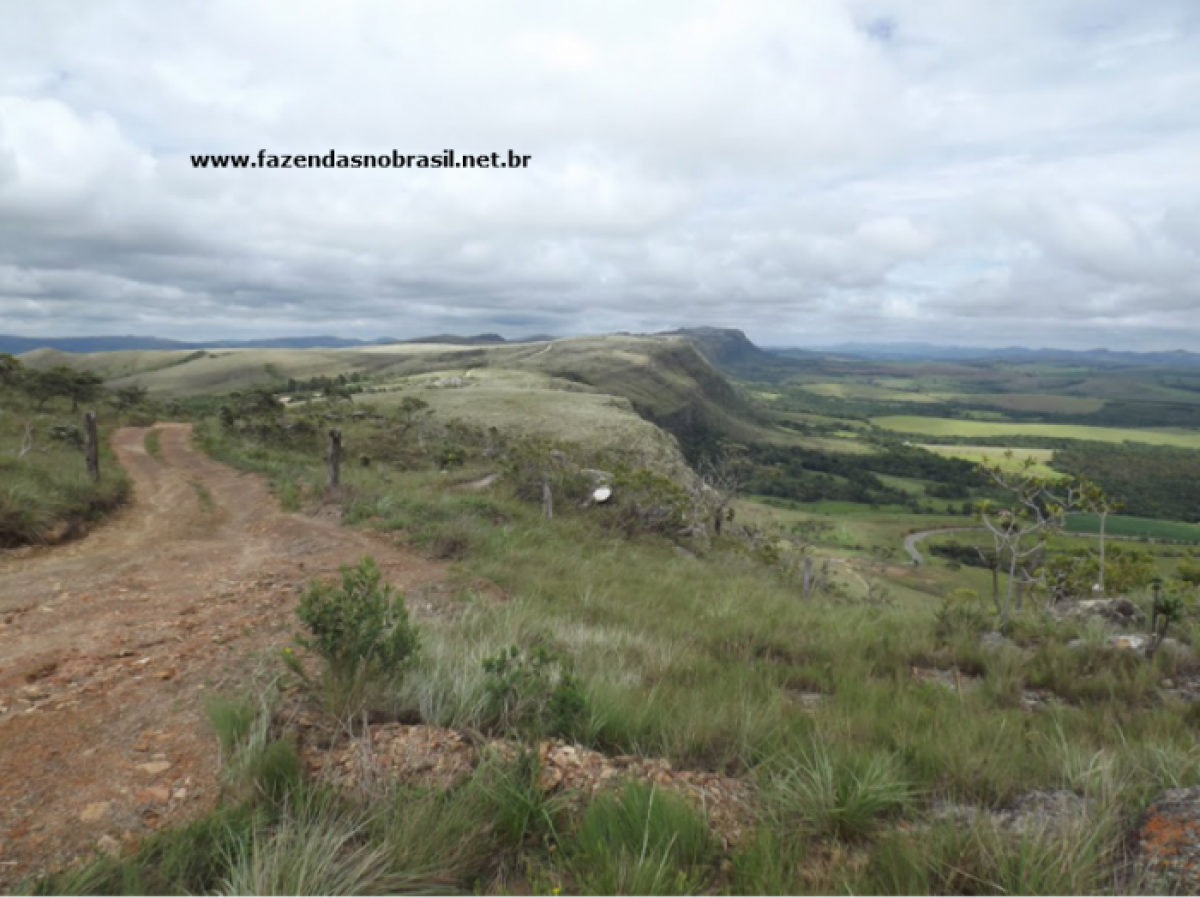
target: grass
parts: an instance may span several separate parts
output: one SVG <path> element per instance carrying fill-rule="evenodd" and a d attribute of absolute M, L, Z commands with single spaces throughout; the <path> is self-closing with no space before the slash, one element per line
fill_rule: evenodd
<path fill-rule="evenodd" d="M 143 443 L 145 451 L 148 455 L 161 462 L 162 461 L 161 432 L 156 429 L 152 429 L 145 435 Z"/>
<path fill-rule="evenodd" d="M 230 771 L 229 800 L 251 804 L 266 816 L 246 826 L 204 876 L 187 880 L 187 889 L 373 888 L 361 860 L 393 890 L 550 891 L 667 893 L 717 891 L 1082 891 L 1107 889 L 1120 827 L 1161 787 L 1200 783 L 1192 721 L 1156 684 L 1176 663 L 1066 647 L 1080 629 L 1027 613 L 1014 631 L 1029 659 L 981 648 L 975 631 L 936 632 L 939 597 L 968 581 L 963 574 L 884 562 L 880 575 L 894 592 L 891 602 L 870 604 L 848 586 L 803 602 L 793 581 L 731 541 L 680 549 L 665 537 L 626 538 L 602 526 L 596 513 L 566 504 L 551 522 L 500 483 L 484 495 L 462 489 L 479 472 L 469 467 L 449 477 L 431 465 L 415 469 L 382 461 L 346 470 L 346 521 L 395 534 L 432 553 L 453 542 L 455 593 L 444 613 L 419 621 L 421 650 L 405 677 L 373 700 L 373 712 L 468 730 L 486 730 L 493 715 L 484 660 L 511 646 L 542 647 L 570 660 L 588 701 L 575 738 L 601 752 L 666 758 L 676 766 L 738 775 L 759 784 L 764 821 L 728 858 L 696 808 L 646 784 L 596 798 L 577 819 L 536 790 L 536 761 L 489 768 L 454 790 L 374 794 L 365 818 L 336 806 L 314 822 L 289 756 L 289 744 L 270 726 L 269 701 L 210 708 Z M 984 810 L 1006 806 L 1030 791 L 1055 789 L 1107 796 L 1088 826 L 1021 838 L 986 824 L 947 826 L 931 810 L 949 802 Z M 821 556 L 867 567 L 873 550 L 898 546 L 906 530 L 957 522 L 953 517 L 881 513 L 864 507 L 844 516 L 822 542 Z M 260 446 L 216 428 L 199 428 L 200 439 L 218 456 L 269 476 L 279 493 L 321 481 L 321 454 Z M 934 668 L 982 678 L 980 687 L 951 690 L 913 675 Z M 1022 689 L 1041 686 L 1058 691 L 1062 701 L 1046 710 L 1024 711 L 1019 704 Z M 369 438 L 369 423 L 345 421 L 347 446 Z M 160 883 L 139 857 L 129 861 L 132 880 Z M 788 521 L 809 519 L 810 511 L 774 508 Z M 823 697 L 815 708 L 796 700 L 813 692 Z M 991 624 L 982 602 L 979 630 Z M 1178 631 L 1190 640 L 1193 622 Z"/>
<path fill-rule="evenodd" d="M 1008 470 L 1022 470 L 1026 459 L 1033 459 L 1036 463 L 1032 470 L 1041 476 L 1063 476 L 1049 467 L 1054 455 L 1053 450 L 1012 447 L 1000 447 L 957 445 L 918 444 L 920 448 L 944 457 L 957 458 L 979 464 L 997 464 Z"/>
<path fill-rule="evenodd" d="M 537 373 L 488 368 L 476 370 L 462 380 L 462 387 L 434 387 L 439 380 L 462 376 L 464 371 L 446 371 L 404 378 L 393 392 L 360 394 L 356 400 L 386 411 L 412 394 L 421 397 L 444 420 L 461 420 L 481 428 L 494 427 L 507 434 L 537 434 L 552 439 L 588 445 L 601 452 L 620 453 L 635 464 L 679 471 L 685 464 L 674 441 L 659 429 L 639 416 L 625 398 L 602 393 L 569 381 Z"/>
<path fill-rule="evenodd" d="M 643 783 L 629 783 L 620 794 L 599 796 L 589 804 L 579 825 L 565 844 L 565 871 L 571 879 L 574 893 L 602 895 L 662 895 L 695 894 L 702 892 L 713 873 L 712 862 L 715 854 L 706 820 L 682 798 Z"/>
<path fill-rule="evenodd" d="M 126 502 L 130 493 L 130 480 L 117 463 L 107 441 L 117 421 L 105 408 L 100 411 L 100 481 L 94 482 L 87 477 L 82 449 L 68 441 L 54 438 L 54 427 L 71 428 L 79 422 L 69 411 L 69 403 L 55 401 L 40 413 L 16 396 L 7 394 L 0 397 L 4 409 L 0 416 L 0 548 L 55 541 L 84 531 L 87 525 L 100 520 Z M 32 442 L 28 451 L 21 457 L 26 422 L 32 426 Z"/>
<path fill-rule="evenodd" d="M 847 382 L 803 384 L 802 390 L 825 397 L 841 399 L 882 401 L 887 402 L 902 402 L 924 404 L 937 404 L 941 401 L 938 397 L 915 390 L 903 390 L 847 381 Z"/>
<path fill-rule="evenodd" d="M 1155 520 L 1122 515 L 1110 515 L 1106 522 L 1105 531 L 1108 536 L 1171 541 L 1200 543 L 1200 525 L 1187 523 Z M 1096 515 L 1080 515 L 1068 516 L 1066 528 L 1068 532 L 1075 533 L 1098 534 L 1100 529 L 1100 521 Z"/>
<path fill-rule="evenodd" d="M 319 793 L 308 792 L 286 809 L 275 827 L 253 829 L 249 839 L 236 843 L 226 862 L 227 868 L 218 888 L 218 895 L 365 895 L 441 894 L 446 883 L 425 873 L 410 871 L 396 861 L 396 851 L 384 840 L 365 840 L 369 822 L 362 813 L 345 807 Z"/>
<path fill-rule="evenodd" d="M 1012 423 L 1002 423 L 917 416 L 884 416 L 870 419 L 875 426 L 902 433 L 939 437 L 957 437 L 1001 440 L 1005 437 L 1018 436 L 1039 437 L 1049 439 L 1067 439 L 1117 443 L 1129 441 L 1185 448 L 1200 449 L 1200 434 L 1131 428 L 1097 427 L 1078 425 Z"/>
<path fill-rule="evenodd" d="M 189 485 L 195 493 L 203 511 L 210 513 L 214 511 L 216 507 L 215 502 L 211 492 L 206 485 L 199 481 L 195 480 L 190 480 Z"/>
<path fill-rule="evenodd" d="M 793 756 L 769 777 L 768 789 L 776 814 L 785 822 L 798 821 L 818 835 L 828 835 L 851 840 L 863 838 L 871 833 L 885 817 L 900 813 L 912 800 L 911 789 L 900 771 L 901 766 L 892 756 L 882 753 L 841 755 L 836 758 L 824 744 L 816 740 Z"/>
<path fill-rule="evenodd" d="M 1022 412 L 1083 415 L 1099 411 L 1105 404 L 1105 400 L 1097 397 L 1078 396 L 1049 393 L 1008 393 L 996 394 L 964 393 L 953 395 L 954 400 L 966 403 L 987 405 L 1007 410 Z"/>

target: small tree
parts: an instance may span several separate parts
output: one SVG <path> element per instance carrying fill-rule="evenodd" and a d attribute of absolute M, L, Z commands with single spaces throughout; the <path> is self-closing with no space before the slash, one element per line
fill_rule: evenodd
<path fill-rule="evenodd" d="M 0 353 L 0 384 L 9 387 L 16 386 L 20 381 L 24 367 L 20 360 L 13 355 L 8 353 Z"/>
<path fill-rule="evenodd" d="M 49 400 L 62 396 L 70 396 L 74 388 L 75 371 L 65 366 L 58 366 L 49 370 L 25 369 L 19 381 L 21 387 L 34 402 L 38 411 L 42 411 Z"/>
<path fill-rule="evenodd" d="M 123 411 L 131 409 L 141 405 L 145 402 L 148 396 L 148 388 L 135 384 L 113 390 L 112 400 L 117 409 Z"/>
<path fill-rule="evenodd" d="M 406 438 L 411 430 L 432 413 L 428 402 L 416 396 L 405 396 L 396 408 L 396 414 L 401 426 L 400 438 Z"/>
<path fill-rule="evenodd" d="M 93 402 L 100 397 L 104 380 L 93 372 L 64 369 L 71 373 L 66 379 L 65 390 L 66 396 L 72 400 L 72 412 L 77 412 L 80 404 Z"/>
<path fill-rule="evenodd" d="M 1104 596 L 1106 589 L 1106 528 L 1107 516 L 1122 509 L 1122 504 L 1110 499 L 1099 486 L 1089 481 L 1081 481 L 1083 509 L 1098 516 L 1099 524 L 1098 549 L 1099 553 L 1097 586 L 1100 594 Z"/>
<path fill-rule="evenodd" d="M 1018 575 L 1029 581 L 1028 572 L 1022 568 L 1033 558 L 1040 556 L 1050 535 L 1061 530 L 1067 514 L 1081 508 L 1084 488 L 1077 482 L 1064 482 L 1036 474 L 1033 469 L 1035 462 L 1031 457 L 1015 469 L 1001 463 L 980 466 L 980 471 L 1008 496 L 1001 504 L 986 499 L 976 508 L 979 519 L 992 537 L 998 562 L 1007 566 L 1007 587 L 1003 592 L 997 591 L 995 598 L 1001 628 L 1008 627 L 1013 611 L 1021 611 L 1022 593 L 1018 588 Z M 1013 455 L 1010 450 L 1005 457 L 1011 461 Z"/>

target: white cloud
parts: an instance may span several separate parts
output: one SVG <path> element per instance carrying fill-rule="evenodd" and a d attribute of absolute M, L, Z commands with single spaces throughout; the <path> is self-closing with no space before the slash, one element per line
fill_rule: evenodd
<path fill-rule="evenodd" d="M 180 337 L 336 332 L 369 336 L 449 329 L 570 332 L 711 323 L 739 326 L 771 344 L 877 337 L 1200 348 L 1200 287 L 1200 111 L 1200 11 L 1188 0 L 1133 5 L 1115 0 L 840 0 L 675 3 L 279 2 L 100 0 L 84 5 L 47 0 L 9 10 L 0 40 L 0 331 L 51 334 L 140 331 Z M 460 152 L 529 153 L 528 171 L 204 171 L 190 166 L 191 153 L 438 152 L 450 146 Z"/>

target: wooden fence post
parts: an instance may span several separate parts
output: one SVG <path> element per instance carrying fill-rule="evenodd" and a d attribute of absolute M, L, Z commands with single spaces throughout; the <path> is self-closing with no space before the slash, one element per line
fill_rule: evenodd
<path fill-rule="evenodd" d="M 542 504 L 543 516 L 547 519 L 553 519 L 553 498 L 550 483 L 548 478 L 544 477 L 542 484 Z"/>
<path fill-rule="evenodd" d="M 88 476 L 93 481 L 99 481 L 100 475 L 98 453 L 98 443 L 96 417 L 94 411 L 90 410 L 85 412 L 84 417 L 85 443 L 85 458 Z"/>
<path fill-rule="evenodd" d="M 330 490 L 336 490 L 340 484 L 340 474 L 342 454 L 342 433 L 340 429 L 334 428 L 329 431 L 329 449 L 327 459 L 327 485 Z"/>

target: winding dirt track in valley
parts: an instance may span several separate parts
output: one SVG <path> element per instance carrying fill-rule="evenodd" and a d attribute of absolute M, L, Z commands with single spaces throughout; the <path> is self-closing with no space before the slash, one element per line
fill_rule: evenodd
<path fill-rule="evenodd" d="M 79 542 L 58 547 L 0 552 L 0 889 L 13 889 L 22 876 L 57 868 L 105 847 L 112 850 L 166 824 L 186 821 L 212 807 L 219 793 L 218 748 L 203 719 L 204 696 L 237 688 L 258 664 L 275 664 L 275 653 L 295 634 L 293 608 L 301 586 L 369 553 L 375 557 L 388 580 L 407 594 L 415 614 L 432 611 L 446 569 L 385 538 L 339 527 L 337 519 L 282 513 L 261 479 L 215 462 L 191 446 L 189 425 L 160 425 L 161 461 L 144 451 L 145 428 L 122 428 L 112 440 L 118 459 L 135 480 L 134 501 L 107 524 Z"/>

